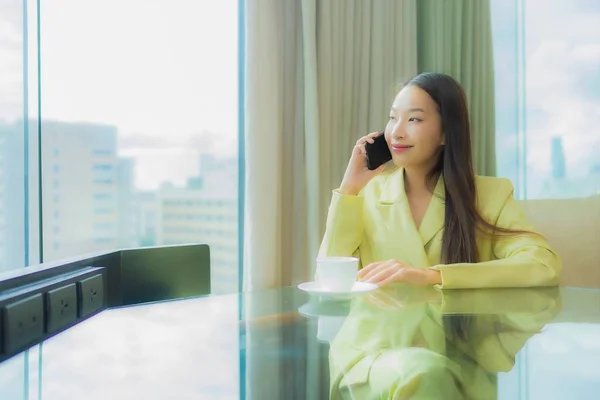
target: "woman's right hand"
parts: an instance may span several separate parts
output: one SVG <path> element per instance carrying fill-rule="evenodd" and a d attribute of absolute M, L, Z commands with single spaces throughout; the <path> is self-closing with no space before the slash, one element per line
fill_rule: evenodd
<path fill-rule="evenodd" d="M 384 164 L 375 170 L 369 170 L 367 166 L 367 162 L 365 146 L 366 143 L 374 143 L 374 139 L 383 134 L 383 132 L 373 132 L 359 139 L 353 149 L 351 157 L 343 178 L 339 191 L 341 194 L 348 195 L 358 195 L 363 188 L 368 184 L 370 180 L 385 170 L 387 164 Z"/>

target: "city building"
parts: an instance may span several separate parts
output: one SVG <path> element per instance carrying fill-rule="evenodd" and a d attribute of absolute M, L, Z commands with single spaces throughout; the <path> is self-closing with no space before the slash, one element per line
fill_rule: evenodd
<path fill-rule="evenodd" d="M 137 205 L 134 188 L 134 182 L 135 164 L 133 159 L 127 158 L 118 158 L 117 165 L 117 198 L 118 204 L 117 208 L 118 212 L 118 245 L 122 248 L 128 248 L 140 246 L 140 237 L 137 231 L 137 214 L 136 209 Z"/>
<path fill-rule="evenodd" d="M 25 205 L 24 170 L 23 152 L 24 154 L 23 125 L 22 120 L 10 124 L 0 121 L 0 272 L 24 266 L 25 260 L 25 226 L 24 209 Z"/>
<path fill-rule="evenodd" d="M 200 163 L 200 175 L 196 178 L 190 179 L 190 185 L 185 188 L 163 187 L 158 193 L 156 199 L 156 215 L 158 216 L 157 243 L 165 245 L 192 243 L 205 243 L 210 246 L 211 256 L 211 281 L 213 293 L 230 293 L 238 291 L 238 206 L 237 183 L 237 159 L 229 158 L 220 159 L 207 155 L 202 155 Z"/>
<path fill-rule="evenodd" d="M 238 291 L 238 228 L 237 157 L 221 158 L 210 155 L 202 155 L 199 160 L 200 167 L 197 175 L 189 179 L 186 187 L 176 187 L 168 181 L 155 191 L 134 191 L 135 160 L 119 157 L 117 150 L 117 127 L 102 124 L 44 121 L 42 145 L 42 208 L 43 260 L 50 261 L 97 251 L 144 246 L 176 245 L 191 243 L 207 243 L 211 250 L 211 269 L 213 294 Z M 7 227 L 24 227 L 23 155 L 23 124 L 0 125 L 0 271 L 14 268 L 15 262 L 23 265 L 24 233 Z"/>
<path fill-rule="evenodd" d="M 156 246 L 158 244 L 157 240 L 158 236 L 158 220 L 159 222 L 157 192 L 155 191 L 139 191 L 135 193 L 136 219 L 136 236 L 138 240 L 138 245 L 142 247 Z"/>
<path fill-rule="evenodd" d="M 7 165 L 6 161 L 7 153 L 7 138 L 8 130 L 0 121 L 0 272 L 2 272 L 9 269 L 9 261 L 6 255 L 7 249 L 7 227 L 6 198 L 5 198 L 7 191 L 6 185 Z"/>
<path fill-rule="evenodd" d="M 108 125 L 85 123 L 71 123 L 44 121 L 42 128 L 44 132 L 42 146 L 42 167 L 44 259 L 46 261 L 97 251 L 133 246 L 138 243 L 132 236 L 135 231 L 135 222 L 131 221 L 132 216 L 133 182 L 133 166 L 130 160 L 120 160 L 117 156 L 117 127 Z"/>
<path fill-rule="evenodd" d="M 595 164 L 590 160 L 591 166 L 588 172 L 581 175 L 568 174 L 566 168 L 565 154 L 562 139 L 562 137 L 553 137 L 551 143 L 551 156 L 550 160 L 551 166 L 551 177 L 542 183 L 539 195 L 534 197 L 545 198 L 574 198 L 587 197 L 600 194 L 600 164 Z"/>

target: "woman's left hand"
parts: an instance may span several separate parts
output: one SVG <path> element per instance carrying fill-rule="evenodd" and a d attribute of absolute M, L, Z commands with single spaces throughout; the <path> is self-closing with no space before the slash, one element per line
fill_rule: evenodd
<path fill-rule="evenodd" d="M 434 270 L 415 268 L 408 265 L 397 260 L 389 260 L 370 264 L 358 271 L 357 277 L 359 281 L 374 283 L 382 286 L 391 283 L 398 283 L 403 282 L 421 286 L 427 286 L 441 283 L 441 277 L 439 272 Z"/>

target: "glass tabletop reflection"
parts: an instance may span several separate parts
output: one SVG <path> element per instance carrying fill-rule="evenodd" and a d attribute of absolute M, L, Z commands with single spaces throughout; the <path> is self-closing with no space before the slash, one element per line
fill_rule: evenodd
<path fill-rule="evenodd" d="M 596 399 L 600 390 L 600 291 L 569 288 L 508 289 L 443 291 L 399 285 L 394 285 L 358 296 L 342 298 L 313 296 L 292 287 L 241 294 L 209 296 L 106 310 L 0 365 L 0 399 L 20 398 L 62 399 L 279 399 Z M 27 372 L 24 382 L 28 388 L 15 390 L 15 381 L 24 365 Z"/>

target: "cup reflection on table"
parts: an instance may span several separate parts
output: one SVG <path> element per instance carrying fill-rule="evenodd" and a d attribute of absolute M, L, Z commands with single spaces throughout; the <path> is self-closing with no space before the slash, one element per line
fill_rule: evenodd
<path fill-rule="evenodd" d="M 331 299 L 316 297 L 311 297 L 307 303 L 300 307 L 299 312 L 306 317 L 311 318 L 316 318 L 317 322 L 317 339 L 321 342 L 325 342 L 329 343 L 336 337 L 344 322 L 349 312 L 351 302 L 348 300 Z"/>

